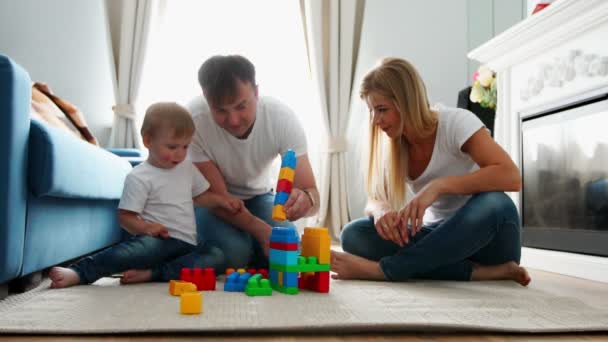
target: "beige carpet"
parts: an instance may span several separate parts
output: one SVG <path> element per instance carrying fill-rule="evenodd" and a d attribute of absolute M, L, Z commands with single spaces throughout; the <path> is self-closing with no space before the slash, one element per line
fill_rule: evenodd
<path fill-rule="evenodd" d="M 572 297 L 561 297 L 533 288 L 524 288 L 512 282 L 416 282 L 396 284 L 354 281 L 332 281 L 330 294 L 303 292 L 295 296 L 284 295 L 276 292 L 270 297 L 249 297 L 243 294 L 219 291 L 204 293 L 204 314 L 189 316 L 179 314 L 179 299 L 168 295 L 165 283 L 118 286 L 115 280 L 103 279 L 93 286 L 79 286 L 61 290 L 48 290 L 48 281 L 37 289 L 22 295 L 13 295 L 0 302 L 0 333 L 65 334 L 219 332 L 311 332 L 434 331 L 550 332 L 594 331 L 608 331 L 608 308 L 596 306 Z M 218 290 L 224 286 L 218 283 Z"/>

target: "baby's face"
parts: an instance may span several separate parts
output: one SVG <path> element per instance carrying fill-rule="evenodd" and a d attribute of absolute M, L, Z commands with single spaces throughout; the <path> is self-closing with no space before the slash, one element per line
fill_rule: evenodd
<path fill-rule="evenodd" d="M 153 165 L 160 168 L 171 169 L 183 161 L 184 161 L 187 155 L 187 150 L 193 136 L 176 137 L 171 130 L 162 130 L 153 137 L 149 137 L 147 145 L 149 152 L 148 161 Z"/>

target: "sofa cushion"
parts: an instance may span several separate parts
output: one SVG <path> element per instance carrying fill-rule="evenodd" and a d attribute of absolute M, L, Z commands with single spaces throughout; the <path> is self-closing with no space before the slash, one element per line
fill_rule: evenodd
<path fill-rule="evenodd" d="M 48 125 L 41 121 L 32 119 L 30 131 L 28 173 L 28 180 L 31 192 L 36 196 L 49 196 L 67 198 L 105 199 L 118 199 L 121 195 L 125 178 L 132 168 L 129 162 L 103 149 L 83 141 L 72 134 Z"/>

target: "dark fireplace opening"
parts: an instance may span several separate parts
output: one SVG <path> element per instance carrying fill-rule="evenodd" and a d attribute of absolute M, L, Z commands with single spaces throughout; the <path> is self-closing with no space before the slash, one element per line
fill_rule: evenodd
<path fill-rule="evenodd" d="M 521 193 L 521 208 L 524 246 L 603 256 L 608 256 L 608 94 L 603 94 L 586 100 L 521 117 L 521 166 L 523 178 L 523 189 Z"/>

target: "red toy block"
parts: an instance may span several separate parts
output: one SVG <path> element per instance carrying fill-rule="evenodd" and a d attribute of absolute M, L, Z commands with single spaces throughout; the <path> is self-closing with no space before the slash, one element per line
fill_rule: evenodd
<path fill-rule="evenodd" d="M 263 278 L 268 279 L 268 270 L 266 269 L 260 269 L 259 268 L 258 273 L 262 275 Z"/>
<path fill-rule="evenodd" d="M 330 281 L 329 276 L 329 272 L 325 271 L 326 272 L 316 272 L 314 277 L 313 284 L 313 290 L 322 293 L 328 293 L 329 291 L 329 285 Z"/>
<path fill-rule="evenodd" d="M 200 268 L 195 268 L 193 276 L 193 282 L 197 287 L 197 291 L 212 291 L 216 290 L 216 277 L 215 272 L 213 268 L 205 268 L 204 270 Z"/>
<path fill-rule="evenodd" d="M 298 250 L 298 243 L 288 243 L 274 242 L 270 242 L 270 248 L 273 249 L 288 251 L 294 251 Z"/>
<path fill-rule="evenodd" d="M 182 268 L 180 274 L 180 280 L 187 282 L 192 282 L 193 277 L 192 276 L 191 269 L 189 268 Z"/>
<path fill-rule="evenodd" d="M 276 193 L 280 192 L 284 192 L 290 194 L 292 190 L 292 185 L 294 184 L 290 181 L 286 179 L 279 179 L 278 183 L 277 184 L 277 188 L 275 191 Z"/>
<path fill-rule="evenodd" d="M 256 274 L 257 272 L 255 268 L 248 268 L 247 271 L 248 274 L 249 272 L 252 276 Z"/>

